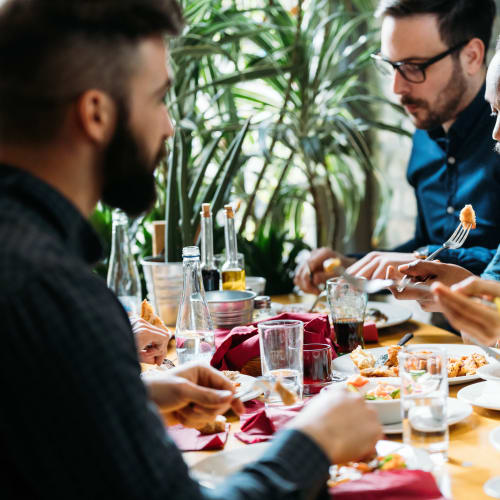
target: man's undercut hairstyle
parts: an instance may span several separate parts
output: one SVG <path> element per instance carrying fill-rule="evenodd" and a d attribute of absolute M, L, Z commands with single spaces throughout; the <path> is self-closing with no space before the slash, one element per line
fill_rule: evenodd
<path fill-rule="evenodd" d="M 0 142 L 23 143 L 48 141 L 54 137 L 61 127 L 69 104 L 89 89 L 100 89 L 115 99 L 127 100 L 130 78 L 137 69 L 138 59 L 138 42 L 150 36 L 179 35 L 184 25 L 181 10 L 176 0 L 7 0 L 0 4 Z"/>
<path fill-rule="evenodd" d="M 390 16 L 396 18 L 402 18 L 414 15 L 433 14 L 437 16 L 440 34 L 441 38 L 450 48 L 462 42 L 477 38 L 481 39 L 485 46 L 485 56 L 489 47 L 496 11 L 495 0 L 380 0 L 376 13 L 377 17 Z"/>

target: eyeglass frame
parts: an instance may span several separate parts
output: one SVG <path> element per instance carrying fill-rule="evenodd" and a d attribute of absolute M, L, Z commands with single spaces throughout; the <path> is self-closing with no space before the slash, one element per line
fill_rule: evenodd
<path fill-rule="evenodd" d="M 443 59 L 456 51 L 461 49 L 471 41 L 469 40 L 462 42 L 435 56 L 422 63 L 403 61 L 398 61 L 394 62 L 382 56 L 380 52 L 373 53 L 369 56 L 375 61 L 382 61 L 389 64 L 393 69 L 394 71 L 398 71 L 403 78 L 411 83 L 424 83 L 426 80 L 426 69 L 433 64 Z M 422 72 L 423 80 L 418 82 L 410 80 L 404 73 L 401 67 L 410 64 L 416 67 Z M 382 72 L 381 68 L 378 69 Z"/>

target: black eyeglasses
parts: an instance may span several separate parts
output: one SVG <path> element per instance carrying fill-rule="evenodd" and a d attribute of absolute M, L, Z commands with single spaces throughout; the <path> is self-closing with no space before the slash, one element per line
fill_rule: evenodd
<path fill-rule="evenodd" d="M 414 83 L 423 83 L 426 79 L 426 75 L 425 70 L 431 65 L 435 63 L 465 46 L 470 41 L 464 41 L 433 57 L 422 63 L 401 61 L 395 62 L 383 57 L 380 53 L 371 54 L 371 57 L 382 74 L 388 75 L 392 75 L 394 71 L 398 71 L 407 81 Z"/>

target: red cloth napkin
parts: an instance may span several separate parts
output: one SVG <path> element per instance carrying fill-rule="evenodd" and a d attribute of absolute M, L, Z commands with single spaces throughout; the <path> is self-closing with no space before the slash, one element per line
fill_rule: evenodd
<path fill-rule="evenodd" d="M 447 500 L 441 493 L 432 474 L 419 470 L 397 470 L 379 471 L 364 475 L 361 479 L 340 484 L 328 490 L 333 500 L 357 500 L 361 498 L 365 500 Z"/>
<path fill-rule="evenodd" d="M 363 329 L 363 337 L 365 342 L 377 342 L 378 340 L 378 330 L 375 323 L 365 323 Z"/>
<path fill-rule="evenodd" d="M 275 432 L 282 428 L 289 420 L 293 419 L 304 406 L 307 402 L 301 402 L 295 405 L 287 407 L 265 407 L 264 403 L 257 401 L 251 405 L 245 404 L 248 412 L 240 416 L 240 421 L 242 422 L 241 431 L 235 434 L 238 439 L 247 444 L 252 444 L 270 440 Z"/>
<path fill-rule="evenodd" d="M 257 323 L 247 326 L 235 327 L 231 331 L 225 330 L 219 330 L 215 332 L 215 342 L 216 350 L 211 361 L 212 366 L 221 370 L 236 370 L 240 371 L 245 364 L 252 359 L 260 356 L 259 341 Z M 275 317 L 267 319 L 265 321 L 287 319 L 298 320 L 304 322 L 304 343 L 326 343 L 332 345 L 332 333 L 327 314 L 291 313 L 283 313 Z"/>
<path fill-rule="evenodd" d="M 168 433 L 178 447 L 182 451 L 218 450 L 223 448 L 227 440 L 230 427 L 230 424 L 227 424 L 224 432 L 208 435 L 203 435 L 197 430 L 192 428 L 188 428 L 179 424 L 177 425 L 168 427 Z"/>

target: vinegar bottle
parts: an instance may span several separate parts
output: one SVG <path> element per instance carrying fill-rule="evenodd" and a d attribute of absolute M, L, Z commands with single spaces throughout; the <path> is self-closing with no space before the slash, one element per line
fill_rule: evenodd
<path fill-rule="evenodd" d="M 204 203 L 206 204 L 202 204 L 201 221 L 201 271 L 203 283 L 205 291 L 210 291 L 219 290 L 220 284 L 220 276 L 219 272 L 214 264 L 213 241 L 213 235 L 212 216 L 210 208 L 210 204 Z"/>
<path fill-rule="evenodd" d="M 222 268 L 222 286 L 223 290 L 246 290 L 245 275 L 244 269 L 240 268 L 238 263 L 236 234 L 234 222 L 234 213 L 231 205 L 225 205 L 225 231 L 226 259 L 227 259 Z"/>

